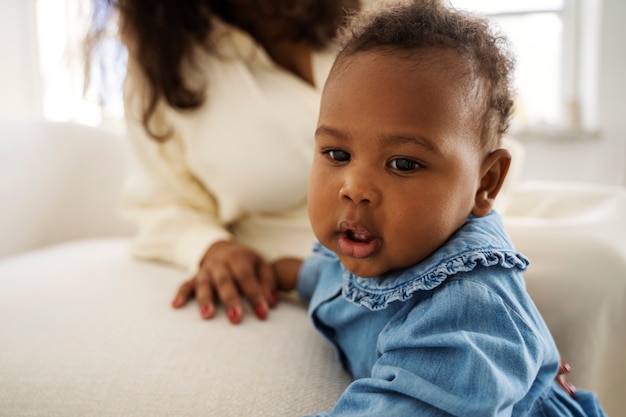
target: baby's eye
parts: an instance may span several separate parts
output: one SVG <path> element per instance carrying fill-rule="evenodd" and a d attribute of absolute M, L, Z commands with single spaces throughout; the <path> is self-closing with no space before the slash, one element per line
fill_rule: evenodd
<path fill-rule="evenodd" d="M 335 149 L 331 149 L 324 152 L 334 161 L 339 162 L 345 162 L 350 160 L 350 154 L 347 152 L 341 150 Z"/>
<path fill-rule="evenodd" d="M 404 171 L 411 171 L 417 169 L 420 164 L 415 161 L 409 159 L 403 158 L 397 158 L 392 160 L 388 164 L 388 166 L 395 170 Z"/>

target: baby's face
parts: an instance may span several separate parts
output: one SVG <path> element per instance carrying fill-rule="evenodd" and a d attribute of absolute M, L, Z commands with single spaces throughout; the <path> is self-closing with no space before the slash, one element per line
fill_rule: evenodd
<path fill-rule="evenodd" d="M 474 206 L 474 197 L 480 185 L 480 166 L 487 153 L 480 149 L 477 130 L 466 87 L 452 69 L 459 58 L 451 51 L 425 50 L 419 52 L 427 64 L 417 64 L 391 53 L 361 52 L 341 60 L 330 76 L 323 94 L 316 136 L 316 147 L 309 192 L 309 213 L 314 232 L 322 244 L 335 252 L 349 271 L 363 277 L 373 277 L 389 271 L 404 268 L 422 261 L 444 243 L 464 222 Z"/>

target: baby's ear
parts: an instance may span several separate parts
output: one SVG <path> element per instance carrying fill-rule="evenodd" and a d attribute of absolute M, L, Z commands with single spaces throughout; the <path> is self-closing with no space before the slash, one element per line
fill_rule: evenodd
<path fill-rule="evenodd" d="M 484 161 L 481 167 L 481 173 L 480 186 L 475 195 L 475 201 L 472 213 L 475 216 L 479 217 L 487 215 L 493 207 L 495 199 L 501 188 L 509 168 L 511 160 L 511 154 L 505 149 L 498 149 L 491 152 Z"/>

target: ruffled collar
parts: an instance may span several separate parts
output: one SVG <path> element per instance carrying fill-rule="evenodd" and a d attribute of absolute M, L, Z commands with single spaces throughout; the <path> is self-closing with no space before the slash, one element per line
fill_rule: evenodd
<path fill-rule="evenodd" d="M 380 310 L 386 308 L 393 301 L 406 301 L 418 290 L 431 290 L 438 286 L 450 276 L 460 273 L 472 271 L 479 265 L 488 267 L 497 266 L 508 269 L 516 268 L 522 271 L 527 269 L 529 262 L 526 258 L 515 250 L 505 231 L 499 215 L 492 211 L 489 215 L 482 217 L 470 216 L 462 227 L 439 249 L 419 264 L 401 271 L 395 271 L 375 278 L 362 278 L 351 273 L 343 267 L 342 293 L 345 298 L 354 303 L 372 310 Z M 320 244 L 316 251 L 337 259 L 336 255 Z"/>

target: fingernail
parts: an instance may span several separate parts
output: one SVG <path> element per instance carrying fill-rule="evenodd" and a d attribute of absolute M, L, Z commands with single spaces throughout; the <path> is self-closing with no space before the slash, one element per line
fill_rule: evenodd
<path fill-rule="evenodd" d="M 569 395 L 573 397 L 576 396 L 576 389 L 572 384 L 567 381 L 568 391 Z"/>
<path fill-rule="evenodd" d="M 255 313 L 258 318 L 262 320 L 263 320 L 267 317 L 268 313 L 266 307 L 262 304 L 257 304 L 254 308 Z"/>
<path fill-rule="evenodd" d="M 275 290 L 271 290 L 269 294 L 269 301 L 272 306 L 277 304 L 279 300 L 278 297 L 277 293 Z"/>
<path fill-rule="evenodd" d="M 211 318 L 213 314 L 214 310 L 213 306 L 211 305 L 202 305 L 200 308 L 201 316 L 206 319 L 207 318 Z"/>
<path fill-rule="evenodd" d="M 563 362 L 561 363 L 562 367 L 564 373 L 569 374 L 571 371 L 571 366 L 567 363 L 565 362 Z"/>
<path fill-rule="evenodd" d="M 184 300 L 181 296 L 177 296 L 172 302 L 172 306 L 175 308 L 179 308 L 180 307 L 184 304 Z"/>
<path fill-rule="evenodd" d="M 238 308 L 234 307 L 230 307 L 227 312 L 227 314 L 228 318 L 231 323 L 236 324 L 240 321 L 241 315 Z"/>
<path fill-rule="evenodd" d="M 271 307 L 275 306 L 278 302 L 279 300 L 277 292 L 274 290 L 267 290 L 266 292 L 266 296 L 270 307 Z"/>

